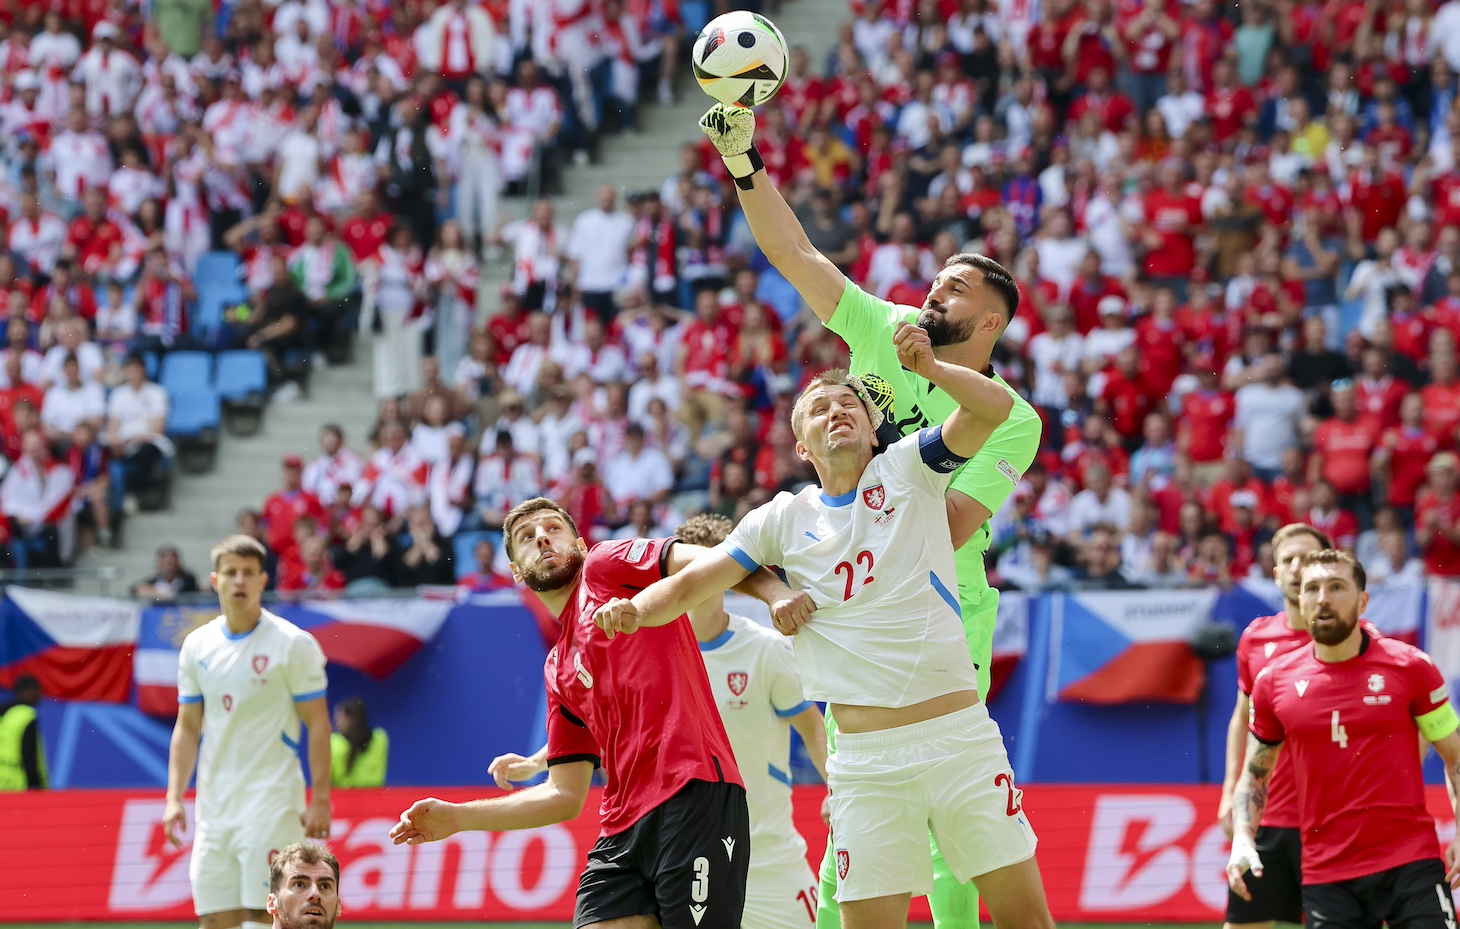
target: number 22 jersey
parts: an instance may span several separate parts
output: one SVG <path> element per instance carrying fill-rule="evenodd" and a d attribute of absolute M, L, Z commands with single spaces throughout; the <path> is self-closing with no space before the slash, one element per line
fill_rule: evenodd
<path fill-rule="evenodd" d="M 1318 660 L 1311 646 L 1274 660 L 1256 678 L 1251 696 L 1251 732 L 1268 745 L 1282 743 L 1282 753 L 1290 756 L 1301 814 L 1303 884 L 1326 884 L 1372 875 L 1401 865 L 1441 856 L 1434 821 L 1427 811 L 1417 733 L 1434 742 L 1458 728 L 1443 678 L 1425 653 L 1397 640 L 1372 636 L 1365 630 L 1359 656 L 1334 664 Z"/>
<path fill-rule="evenodd" d="M 966 459 L 951 454 L 942 440 L 941 425 L 902 438 L 868 463 L 855 489 L 835 498 L 812 486 L 794 495 L 784 492 L 746 516 L 721 546 L 746 569 L 773 564 L 785 570 L 790 586 L 810 593 L 818 608 L 793 639 L 806 698 L 847 705 L 901 708 L 961 690 L 977 690 L 977 678 L 964 635 L 944 495 L 953 473 Z"/>

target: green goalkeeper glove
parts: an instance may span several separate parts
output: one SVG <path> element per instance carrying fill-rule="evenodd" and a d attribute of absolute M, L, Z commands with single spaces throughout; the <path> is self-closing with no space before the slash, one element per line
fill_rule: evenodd
<path fill-rule="evenodd" d="M 755 117 L 751 109 L 736 105 L 728 105 L 717 103 L 708 110 L 701 119 L 699 126 L 719 152 L 727 168 L 741 190 L 752 189 L 751 177 L 755 172 L 764 168 L 764 163 L 754 144 Z"/>

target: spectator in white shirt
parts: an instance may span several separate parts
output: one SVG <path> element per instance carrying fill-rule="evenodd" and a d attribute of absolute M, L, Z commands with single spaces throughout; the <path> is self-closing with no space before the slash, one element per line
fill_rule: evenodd
<path fill-rule="evenodd" d="M 45 436 L 39 430 L 31 430 L 22 437 L 22 453 L 0 483 L 0 508 L 10 523 L 12 535 L 20 544 L 11 543 L 10 550 L 16 568 L 37 568 L 58 567 L 68 561 L 73 547 L 75 522 L 71 504 L 75 478 L 68 466 L 53 459 Z"/>
<path fill-rule="evenodd" d="M 482 457 L 477 466 L 474 484 L 476 507 L 467 524 L 475 529 L 500 529 L 506 513 L 518 504 L 542 494 L 545 486 L 537 457 L 517 451 L 510 431 L 504 430 L 494 436 L 495 451 Z"/>
<path fill-rule="evenodd" d="M 86 111 L 74 108 L 67 116 L 66 128 L 55 135 L 51 142 L 49 152 L 54 169 L 55 192 L 69 205 L 70 213 L 79 212 L 83 193 L 92 186 L 107 186 L 113 168 L 111 154 L 106 138 L 89 127 Z"/>
<path fill-rule="evenodd" d="M 584 320 L 582 340 L 567 347 L 562 360 L 565 376 L 570 380 L 582 373 L 587 373 L 596 384 L 603 384 L 629 380 L 630 370 L 624 351 L 620 346 L 608 342 L 604 325 L 597 317 L 590 316 Z"/>
<path fill-rule="evenodd" d="M 624 429 L 624 448 L 610 459 L 604 470 L 604 483 L 613 499 L 621 505 L 636 500 L 648 500 L 657 506 L 666 502 L 673 487 L 674 479 L 672 467 L 667 457 L 662 451 L 646 446 L 644 426 L 636 422 L 630 422 Z"/>
<path fill-rule="evenodd" d="M 106 398 L 99 384 L 82 380 L 80 365 L 76 355 L 68 353 L 62 364 L 63 378 L 45 392 L 41 413 L 41 424 L 49 440 L 53 443 L 67 442 L 78 425 L 86 423 L 100 430 L 106 411 Z"/>
<path fill-rule="evenodd" d="M 1057 288 L 1061 299 L 1067 298 L 1071 287 L 1079 273 L 1080 265 L 1090 248 L 1084 239 L 1074 235 L 1072 221 L 1067 211 L 1062 208 L 1049 207 L 1044 212 L 1042 233 L 1036 238 L 1035 247 L 1039 256 L 1039 270 L 1041 278 L 1054 284 Z"/>
<path fill-rule="evenodd" d="M 569 276 L 574 277 L 583 305 L 595 312 L 605 321 L 611 320 L 616 313 L 612 295 L 624 282 L 628 267 L 629 246 L 634 226 L 634 218 L 616 208 L 616 191 L 612 185 L 603 185 L 598 189 L 596 206 L 583 211 L 573 221 L 564 255 L 572 264 Z"/>
<path fill-rule="evenodd" d="M 1046 321 L 1048 329 L 1029 339 L 1027 352 L 1033 368 L 1032 400 L 1037 405 L 1058 410 L 1067 407 L 1071 398 L 1067 395 L 1064 374 L 1078 370 L 1084 357 L 1084 339 L 1073 327 L 1073 312 L 1065 305 L 1057 305 L 1049 311 Z"/>
<path fill-rule="evenodd" d="M 1182 139 L 1192 123 L 1204 115 L 1206 108 L 1205 98 L 1199 93 L 1188 89 L 1183 69 L 1172 69 L 1167 78 L 1167 93 L 1156 100 L 1155 106 L 1163 118 L 1168 132 L 1173 139 Z"/>
<path fill-rule="evenodd" d="M 1136 331 L 1127 324 L 1126 314 L 1127 306 L 1125 299 L 1119 296 L 1112 295 L 1101 298 L 1096 305 L 1101 325 L 1084 337 L 1085 366 L 1087 373 L 1094 374 L 1109 366 L 1121 352 L 1135 343 Z"/>
<path fill-rule="evenodd" d="M 1099 524 L 1111 524 L 1123 532 L 1130 526 L 1132 501 L 1129 493 L 1122 488 L 1114 486 L 1109 469 L 1101 465 L 1093 465 L 1086 471 L 1086 488 L 1075 495 L 1070 508 L 1070 532 L 1082 536 L 1088 535 L 1091 529 Z"/>
<path fill-rule="evenodd" d="M 528 318 L 528 341 L 519 345 L 514 350 L 502 375 L 503 380 L 520 395 L 530 395 L 536 387 L 540 370 L 552 353 L 551 340 L 551 320 L 542 312 L 534 312 Z"/>
<path fill-rule="evenodd" d="M 366 466 L 365 458 L 347 446 L 340 426 L 331 423 L 321 427 L 318 438 L 321 455 L 310 462 L 303 471 L 301 487 L 326 502 L 335 500 L 341 485 L 352 485 L 361 479 Z"/>
<path fill-rule="evenodd" d="M 1285 364 L 1281 355 L 1274 352 L 1258 363 L 1261 380 L 1245 385 L 1236 391 L 1234 426 L 1238 441 L 1233 442 L 1262 481 L 1269 482 L 1280 476 L 1284 452 L 1298 445 L 1302 423 L 1306 410 L 1306 398 L 1300 389 L 1284 382 Z"/>
<path fill-rule="evenodd" d="M 501 416 L 494 425 L 483 433 L 478 451 L 483 455 L 495 453 L 497 436 L 504 432 L 512 434 L 514 447 L 518 453 L 537 456 L 542 454 L 538 424 L 524 412 L 524 400 L 518 393 L 509 389 L 500 396 Z"/>
<path fill-rule="evenodd" d="M 142 77 L 140 67 L 130 53 L 116 49 L 115 42 L 121 32 L 112 22 L 102 20 L 92 29 L 93 47 L 81 57 L 72 73 L 72 80 L 81 82 L 85 89 L 86 110 L 93 118 L 103 118 L 109 115 L 129 112 L 142 86 Z"/>
<path fill-rule="evenodd" d="M 123 366 L 124 383 L 113 389 L 107 401 L 106 437 L 114 459 L 123 466 L 128 491 L 134 493 L 140 488 L 160 479 L 159 467 L 165 458 L 172 454 L 173 448 L 164 431 L 170 405 L 168 395 L 162 387 L 147 380 L 145 366 L 141 355 L 131 355 Z"/>
<path fill-rule="evenodd" d="M 682 384 L 673 375 L 661 373 L 655 354 L 646 351 L 639 358 L 639 375 L 629 388 L 628 405 L 630 418 L 643 423 L 648 415 L 650 402 L 657 398 L 663 401 L 669 412 L 674 413 L 679 407 Z"/>
<path fill-rule="evenodd" d="M 312 190 L 319 177 L 319 166 L 322 150 L 316 133 L 318 112 L 314 106 L 308 106 L 300 114 L 297 127 L 286 135 L 279 145 L 274 182 L 274 190 L 285 202 L 295 202 Z"/>
<path fill-rule="evenodd" d="M 21 216 L 13 221 L 10 227 L 8 244 L 11 250 L 25 260 L 34 274 L 49 277 L 65 243 L 67 231 L 65 222 L 54 214 L 42 212 L 38 197 L 32 193 L 25 193 L 21 199 Z"/>
<path fill-rule="evenodd" d="M 106 362 L 104 353 L 98 343 L 86 341 L 86 324 L 77 318 L 60 323 L 56 332 L 57 344 L 50 349 L 43 358 L 37 384 L 44 389 L 63 380 L 63 364 L 69 357 L 78 360 L 80 376 L 85 383 L 96 383 L 102 375 Z"/>

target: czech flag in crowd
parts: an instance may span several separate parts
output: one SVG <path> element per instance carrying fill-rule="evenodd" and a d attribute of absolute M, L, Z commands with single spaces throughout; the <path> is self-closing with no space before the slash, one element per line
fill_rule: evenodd
<path fill-rule="evenodd" d="M 371 599 L 266 604 L 266 608 L 315 636 L 330 663 L 355 669 L 377 680 L 387 677 L 436 636 L 455 603 L 452 599 Z M 138 707 L 146 714 L 171 718 L 176 715 L 178 652 L 187 633 L 219 616 L 217 606 L 149 608 L 143 611 L 135 663 Z"/>
<path fill-rule="evenodd" d="M 129 699 L 133 672 L 133 651 L 138 638 L 141 610 L 136 604 L 120 600 L 77 596 L 11 586 L 0 601 L 0 686 L 11 687 L 16 677 L 27 673 L 38 680 L 46 697 L 64 700 L 123 703 Z"/>
<path fill-rule="evenodd" d="M 1048 699 L 1106 705 L 1139 702 L 1195 703 L 1205 679 L 1205 667 L 1189 645 L 1197 630 L 1211 621 L 1218 594 L 1216 590 L 1053 593 L 1047 597 L 1050 614 L 1050 669 L 1046 691 Z"/>

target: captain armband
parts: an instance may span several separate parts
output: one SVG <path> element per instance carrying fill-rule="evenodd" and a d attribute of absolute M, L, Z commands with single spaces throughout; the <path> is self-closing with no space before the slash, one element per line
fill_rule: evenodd
<path fill-rule="evenodd" d="M 1451 703 L 1448 701 L 1439 707 L 1421 716 L 1415 718 L 1416 723 L 1422 735 L 1430 742 L 1435 742 L 1440 740 L 1460 729 L 1460 719 L 1457 715 Z"/>

